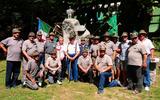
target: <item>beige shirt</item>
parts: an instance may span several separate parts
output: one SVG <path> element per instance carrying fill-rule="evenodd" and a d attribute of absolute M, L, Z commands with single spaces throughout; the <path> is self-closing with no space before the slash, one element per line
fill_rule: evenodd
<path fill-rule="evenodd" d="M 35 44 L 36 42 L 38 52 L 40 53 L 44 53 L 44 49 L 45 41 L 38 41 L 38 39 L 35 39 Z"/>
<path fill-rule="evenodd" d="M 25 40 L 22 46 L 22 51 L 26 51 L 28 55 L 32 55 L 33 53 L 33 52 L 37 51 L 37 46 L 35 42 L 32 43 L 30 40 Z"/>
<path fill-rule="evenodd" d="M 90 65 L 92 64 L 92 60 L 90 56 L 88 56 L 85 58 L 81 55 L 78 59 L 78 65 L 81 65 L 82 67 L 87 69 L 89 66 Z"/>
<path fill-rule="evenodd" d="M 130 46 L 127 51 L 128 65 L 142 66 L 142 62 L 143 58 L 142 58 L 144 53 L 145 55 L 146 53 L 146 51 L 144 45 L 141 44 L 143 43 L 137 42 L 139 43 Z"/>
<path fill-rule="evenodd" d="M 96 58 L 95 65 L 97 65 L 101 68 L 105 68 L 109 66 L 109 65 L 113 65 L 113 63 L 111 57 L 107 55 L 104 55 L 102 58 L 99 56 Z"/>
<path fill-rule="evenodd" d="M 53 57 L 49 57 L 46 61 L 46 65 L 47 65 L 52 68 L 56 68 L 60 66 L 61 66 L 61 62 L 60 59 L 56 58 L 56 59 L 51 58 Z"/>
<path fill-rule="evenodd" d="M 92 44 L 90 48 L 91 56 L 93 57 L 97 57 L 98 56 L 99 48 L 100 48 L 99 44 Z"/>
<path fill-rule="evenodd" d="M 106 50 L 106 54 L 110 56 L 111 58 L 114 50 L 115 51 L 117 48 L 117 46 L 111 41 L 107 41 L 109 42 L 101 42 L 102 45 L 105 45 Z"/>

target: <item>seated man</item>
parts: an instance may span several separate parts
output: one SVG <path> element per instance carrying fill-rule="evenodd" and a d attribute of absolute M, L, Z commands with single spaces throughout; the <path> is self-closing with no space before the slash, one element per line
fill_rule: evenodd
<path fill-rule="evenodd" d="M 100 47 L 100 48 L 99 52 L 100 50 L 100 55 L 96 58 L 95 65 L 95 66 L 99 73 L 99 77 L 100 79 L 98 87 L 98 94 L 102 94 L 104 91 L 104 87 L 107 77 L 108 79 L 111 75 L 112 77 L 112 71 L 111 73 L 112 65 L 112 61 L 111 57 L 105 54 L 105 48 L 104 47 Z"/>
<path fill-rule="evenodd" d="M 82 55 L 78 58 L 78 63 L 79 71 L 80 79 L 85 80 L 83 81 L 87 81 L 89 78 L 89 82 L 92 83 L 93 83 L 93 71 L 91 67 L 92 65 L 92 60 L 90 56 L 88 55 L 89 51 L 88 48 L 84 48 L 82 51 Z"/>
<path fill-rule="evenodd" d="M 37 87 L 39 86 L 37 85 L 42 86 L 42 82 L 43 76 L 44 68 L 41 68 L 39 61 L 39 53 L 37 52 L 35 52 L 30 56 L 34 59 L 29 60 L 26 67 L 24 69 L 24 73 L 26 78 L 25 83 L 24 85 L 34 90 L 36 90 L 39 88 Z M 36 83 L 38 80 L 38 85 Z"/>
<path fill-rule="evenodd" d="M 57 58 L 57 53 L 56 49 L 54 49 L 51 54 L 51 58 L 50 56 L 46 61 L 45 66 L 48 70 L 48 80 L 50 84 L 53 84 L 55 82 L 56 76 L 58 78 L 57 83 L 61 85 L 62 84 L 61 81 L 61 62 L 59 58 Z"/>

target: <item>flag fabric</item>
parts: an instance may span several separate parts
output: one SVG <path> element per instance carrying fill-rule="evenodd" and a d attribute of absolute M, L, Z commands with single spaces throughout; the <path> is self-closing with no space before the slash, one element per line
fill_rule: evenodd
<path fill-rule="evenodd" d="M 117 18 L 117 14 L 113 14 L 109 19 L 107 22 L 110 27 L 108 30 L 108 31 L 110 34 L 110 36 L 117 35 L 118 37 L 118 31 Z"/>
<path fill-rule="evenodd" d="M 38 31 L 41 31 L 42 33 L 42 38 L 45 39 L 46 39 L 46 36 L 49 35 L 50 30 L 52 27 L 43 21 L 39 18 L 38 19 Z"/>

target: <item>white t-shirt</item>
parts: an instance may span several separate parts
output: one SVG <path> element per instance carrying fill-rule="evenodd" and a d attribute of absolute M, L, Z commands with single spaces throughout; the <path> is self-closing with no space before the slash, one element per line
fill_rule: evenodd
<path fill-rule="evenodd" d="M 64 45 L 60 45 L 58 41 L 56 47 L 57 53 L 57 57 L 61 59 L 62 60 L 63 60 L 65 56 L 64 53 L 65 49 Z"/>
<path fill-rule="evenodd" d="M 141 41 L 144 46 L 146 50 L 148 56 L 151 52 L 150 51 L 150 50 L 155 48 L 154 47 L 154 46 L 152 42 L 150 42 L 152 41 L 147 38 L 145 38 L 145 39 Z"/>
<path fill-rule="evenodd" d="M 65 52 L 67 52 L 69 54 L 76 54 L 76 52 L 80 51 L 80 49 L 79 45 L 75 40 L 74 44 L 68 43 L 69 44 L 65 46 Z"/>

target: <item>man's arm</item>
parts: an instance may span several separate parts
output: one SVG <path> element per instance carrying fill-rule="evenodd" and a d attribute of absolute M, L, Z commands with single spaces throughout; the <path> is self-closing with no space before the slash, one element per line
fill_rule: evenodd
<path fill-rule="evenodd" d="M 102 72 L 106 72 L 112 69 L 112 65 L 109 65 L 103 69 Z"/>
<path fill-rule="evenodd" d="M 22 52 L 25 57 L 29 60 L 33 59 L 27 54 L 27 53 L 24 49 Z"/>
<path fill-rule="evenodd" d="M 27 78 L 34 84 L 36 84 L 36 82 L 34 78 L 25 70 L 24 72 Z"/>
<path fill-rule="evenodd" d="M 143 62 L 142 67 L 145 68 L 147 67 L 147 54 L 143 54 Z"/>
<path fill-rule="evenodd" d="M 2 50 L 3 50 L 5 54 L 7 54 L 7 50 L 3 44 L 1 42 L 0 44 L 0 48 L 2 48 Z"/>

